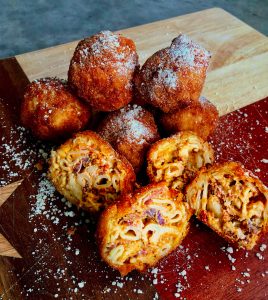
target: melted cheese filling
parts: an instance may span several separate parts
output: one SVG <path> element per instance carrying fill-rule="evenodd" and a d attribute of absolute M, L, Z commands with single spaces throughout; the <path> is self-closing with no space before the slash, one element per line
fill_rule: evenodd
<path fill-rule="evenodd" d="M 204 175 L 198 180 L 197 187 L 189 191 L 187 198 L 192 199 L 190 204 L 196 211 L 197 216 L 201 215 L 203 210 L 207 212 L 207 224 L 231 239 L 240 242 L 242 246 L 253 242 L 253 247 L 257 239 L 258 235 L 262 229 L 265 219 L 267 219 L 267 206 L 265 197 L 253 183 L 245 180 L 241 180 L 239 177 L 219 172 L 214 172 L 212 176 Z"/>
<path fill-rule="evenodd" d="M 155 260 L 163 257 L 173 249 L 177 247 L 183 238 L 186 232 L 189 219 L 184 202 L 176 202 L 172 199 L 168 199 L 158 196 L 151 196 L 150 194 L 139 198 L 134 211 L 119 218 L 111 224 L 105 249 L 105 253 L 112 264 L 120 266 L 127 263 L 132 264 L 152 264 Z"/>
<path fill-rule="evenodd" d="M 172 143 L 168 140 L 162 142 L 150 158 L 150 162 L 152 166 L 154 177 L 154 182 L 166 181 L 170 187 L 177 190 L 181 190 L 195 175 L 198 170 L 202 167 L 213 162 L 213 152 L 207 143 L 203 143 L 197 136 L 192 135 L 187 137 L 187 139 L 180 139 Z"/>
<path fill-rule="evenodd" d="M 106 206 L 119 196 L 122 186 L 122 182 L 126 174 L 126 173 L 122 167 L 120 169 L 120 161 L 115 158 L 113 154 L 104 155 L 100 149 L 90 141 L 84 138 L 79 137 L 74 140 L 72 145 L 66 145 L 58 150 L 51 153 L 51 173 L 53 176 L 52 180 L 60 187 L 60 190 L 67 199 L 73 200 L 81 206 L 85 206 L 93 211 L 97 211 L 105 205 Z"/>

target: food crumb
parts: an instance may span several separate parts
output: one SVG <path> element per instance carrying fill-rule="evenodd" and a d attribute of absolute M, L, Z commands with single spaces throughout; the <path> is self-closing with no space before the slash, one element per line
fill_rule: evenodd
<path fill-rule="evenodd" d="M 86 282 L 82 281 L 78 283 L 79 288 L 83 288 L 85 284 L 85 283 Z"/>
<path fill-rule="evenodd" d="M 267 247 L 266 244 L 261 244 L 260 248 L 260 252 L 261 250 L 262 252 L 266 250 Z"/>
<path fill-rule="evenodd" d="M 263 260 L 264 258 L 262 254 L 260 253 L 256 253 L 256 256 L 259 260 Z"/>
<path fill-rule="evenodd" d="M 226 250 L 228 253 L 232 254 L 234 252 L 232 247 L 227 247 Z"/>

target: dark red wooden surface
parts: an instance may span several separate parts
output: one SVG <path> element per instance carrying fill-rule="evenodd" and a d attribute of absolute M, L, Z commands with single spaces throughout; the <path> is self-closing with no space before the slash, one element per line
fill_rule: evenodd
<path fill-rule="evenodd" d="M 20 259 L 0 257 L 0 295 L 4 299 L 152 299 L 157 295 L 162 299 L 186 298 L 191 299 L 266 299 L 268 292 L 268 263 L 266 257 L 268 252 L 262 244 L 268 245 L 268 237 L 263 237 L 259 245 L 251 252 L 229 248 L 226 242 L 193 218 L 190 232 L 179 249 L 164 260 L 154 269 L 143 275 L 133 272 L 126 279 L 121 279 L 116 271 L 112 270 L 99 260 L 94 239 L 94 223 L 87 214 L 61 201 L 62 197 L 53 191 L 43 175 L 46 169 L 38 170 L 33 165 L 42 159 L 42 148 L 46 153 L 52 145 L 43 145 L 32 138 L 29 133 L 19 127 L 18 113 L 19 101 L 27 80 L 14 58 L 0 62 L 1 138 L 1 146 L 0 179 L 8 183 L 23 178 L 22 184 L 0 209 L 0 233 L 4 234 L 24 258 Z M 266 99 L 222 117 L 221 122 L 212 139 L 213 146 L 216 152 L 217 160 L 237 160 L 242 162 L 267 184 L 268 158 L 267 148 L 268 144 L 267 136 L 268 126 L 267 122 L 268 100 Z M 13 150 L 7 151 L 7 146 L 17 141 L 17 145 Z M 10 170 L 18 174 L 9 175 Z M 14 151 L 19 154 L 14 157 Z M 2 168 L 8 163 L 9 167 Z M 39 204 L 44 200 L 44 205 Z M 20 166 L 26 161 L 26 165 Z"/>

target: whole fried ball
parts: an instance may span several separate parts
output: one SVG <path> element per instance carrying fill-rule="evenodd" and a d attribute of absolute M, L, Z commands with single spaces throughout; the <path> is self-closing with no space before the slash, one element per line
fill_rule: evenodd
<path fill-rule="evenodd" d="M 84 128 L 90 117 L 90 111 L 87 105 L 83 104 L 76 96 L 74 96 L 70 89 L 64 81 L 56 78 L 42 78 L 44 79 L 35 80 L 27 86 L 22 102 L 21 111 L 21 120 L 23 125 L 31 130 L 36 137 L 46 140 L 54 140 L 58 138 L 63 138 L 69 136 L 75 132 L 77 132 Z"/>
<path fill-rule="evenodd" d="M 213 133 L 218 123 L 219 118 L 219 114 L 217 108 L 209 101 L 204 97 L 200 97 L 199 101 L 193 103 L 186 107 L 171 113 L 162 113 L 160 120 L 163 127 L 167 132 L 172 133 L 183 131 L 190 131 L 194 132 L 198 135 L 205 140 Z"/>
<path fill-rule="evenodd" d="M 138 68 L 138 57 L 135 45 L 132 40 L 108 31 L 103 31 L 99 33 L 83 40 L 78 43 L 73 56 L 71 60 L 68 75 L 69 84 L 75 89 L 78 95 L 86 100 L 95 110 L 102 111 L 113 111 L 122 108 L 132 100 L 133 96 L 133 80 L 134 74 Z"/>
<path fill-rule="evenodd" d="M 116 151 L 127 158 L 127 159 L 132 165 L 136 173 L 139 171 L 145 159 L 146 153 L 151 144 L 158 140 L 160 137 L 152 114 L 143 108 L 135 104 L 130 106 L 130 104 L 118 111 L 110 113 L 101 123 L 98 129 L 98 133 L 113 146 Z"/>
<path fill-rule="evenodd" d="M 135 77 L 135 83 L 140 97 L 145 101 L 167 113 L 175 110 L 185 105 L 198 100 L 203 87 L 210 58 L 210 53 L 185 35 L 180 35 L 173 40 L 170 47 L 160 50 L 147 59 L 140 72 Z"/>

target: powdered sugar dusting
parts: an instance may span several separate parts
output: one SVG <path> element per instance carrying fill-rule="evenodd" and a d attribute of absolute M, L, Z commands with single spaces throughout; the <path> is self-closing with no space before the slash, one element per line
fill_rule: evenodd
<path fill-rule="evenodd" d="M 113 118 L 110 119 L 112 120 L 108 123 L 109 127 L 99 133 L 107 140 L 116 140 L 120 141 L 121 137 L 129 141 L 130 143 L 134 141 L 137 144 L 142 144 L 149 140 L 154 138 L 155 134 L 152 130 L 145 125 L 141 120 L 145 114 L 145 112 L 143 108 L 137 105 L 128 105 L 120 110 L 120 114 Z"/>
<path fill-rule="evenodd" d="M 182 34 L 175 38 L 172 42 L 171 47 L 168 49 L 171 59 L 175 61 L 178 65 L 191 67 L 192 68 L 196 68 L 201 67 L 208 66 L 209 61 L 210 57 L 211 56 L 209 52 L 201 46 L 190 39 L 187 35 Z"/>
<path fill-rule="evenodd" d="M 158 72 L 158 76 L 157 81 L 159 81 L 159 84 L 163 84 L 167 87 L 175 89 L 178 85 L 178 80 L 177 73 L 170 69 L 163 69 Z"/>
<path fill-rule="evenodd" d="M 30 172 L 34 164 L 37 160 L 42 158 L 46 158 L 46 152 L 43 150 L 47 147 L 39 141 L 35 142 L 35 144 L 29 144 L 27 136 L 30 132 L 23 127 L 18 125 L 10 126 L 8 136 L 3 135 L 1 138 L 0 148 L 0 152 L 2 157 L 0 167 L 2 175 L 0 179 L 0 187 L 15 181 L 21 179 L 23 174 Z M 6 126 L 5 123 L 5 119 L 1 117 L 2 126 L 3 130 Z"/>
<path fill-rule="evenodd" d="M 99 37 L 97 41 L 91 45 L 91 49 L 92 49 L 94 55 L 98 55 L 104 51 L 118 48 L 120 45 L 117 35 L 112 33 L 111 31 L 101 31 Z"/>
<path fill-rule="evenodd" d="M 79 60 L 79 64 L 83 66 L 87 64 L 93 67 L 100 67 L 104 69 L 110 67 L 120 75 L 127 75 L 135 70 L 137 63 L 137 56 L 136 52 L 130 49 L 128 45 L 123 46 L 120 42 L 119 35 L 115 34 L 110 31 L 101 31 L 100 33 L 90 38 L 86 39 L 80 43 L 77 50 L 80 55 Z M 95 42 L 90 41 L 93 37 Z"/>

